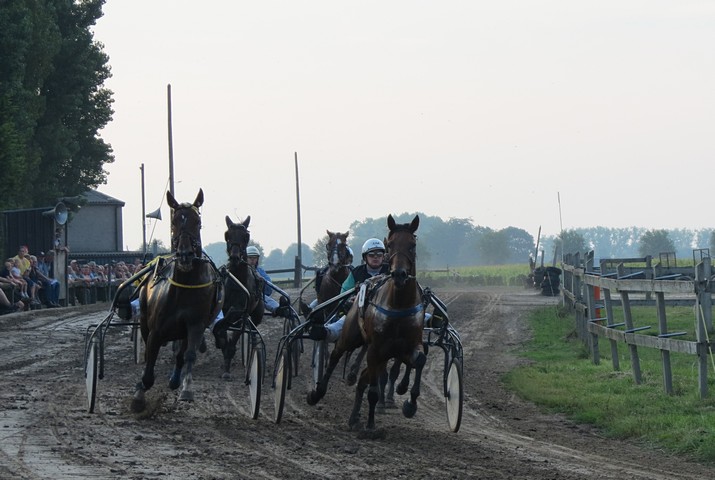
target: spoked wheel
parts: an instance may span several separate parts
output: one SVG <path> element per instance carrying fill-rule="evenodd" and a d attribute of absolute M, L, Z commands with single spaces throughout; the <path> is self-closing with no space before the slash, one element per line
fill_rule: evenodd
<path fill-rule="evenodd" d="M 99 340 L 94 336 L 90 341 L 87 352 L 85 367 L 85 378 L 87 391 L 88 407 L 88 412 L 93 413 L 95 408 L 97 384 L 99 372 Z"/>
<path fill-rule="evenodd" d="M 132 338 L 133 342 L 134 358 L 135 364 L 140 364 L 144 362 L 144 356 L 143 341 L 139 325 L 132 325 Z"/>
<path fill-rule="evenodd" d="M 240 332 L 241 352 L 241 356 L 242 366 L 246 367 L 249 363 L 249 358 L 251 354 L 252 347 L 251 344 L 249 331 L 247 328 L 243 327 Z"/>
<path fill-rule="evenodd" d="M 314 344 L 311 364 L 312 372 L 312 379 L 313 383 L 311 387 L 315 389 L 318 383 L 323 377 L 326 362 L 327 346 L 326 341 L 315 341 Z"/>
<path fill-rule="evenodd" d="M 284 349 L 278 358 L 276 367 L 276 371 L 274 381 L 274 401 L 275 405 L 274 420 L 276 424 L 280 423 L 282 416 L 285 403 L 285 399 L 290 371 L 288 359 L 288 350 Z"/>
<path fill-rule="evenodd" d="M 287 344 L 287 349 L 289 353 L 289 357 L 291 362 L 291 376 L 298 376 L 298 366 L 302 339 L 295 339 L 294 341 Z M 284 320 L 283 335 L 287 337 L 293 328 L 293 322 L 288 318 Z M 289 389 L 292 382 L 293 381 L 289 380 Z"/>
<path fill-rule="evenodd" d="M 449 371 L 447 375 L 445 392 L 446 402 L 446 407 L 449 426 L 451 431 L 456 433 L 460 429 L 462 415 L 463 403 L 462 364 L 459 359 L 455 358 L 450 362 Z"/>
<path fill-rule="evenodd" d="M 264 360 L 260 348 L 253 348 L 251 352 L 250 369 L 248 377 L 252 419 L 257 419 L 259 414 L 260 406 L 262 384 L 264 365 Z"/>

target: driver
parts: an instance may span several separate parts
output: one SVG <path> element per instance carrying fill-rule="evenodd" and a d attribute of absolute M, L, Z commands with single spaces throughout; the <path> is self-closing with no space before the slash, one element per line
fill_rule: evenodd
<path fill-rule="evenodd" d="M 362 257 L 363 263 L 353 269 L 341 286 L 341 294 L 354 288 L 355 286 L 376 275 L 389 273 L 389 265 L 384 260 L 386 250 L 382 241 L 376 238 L 370 238 L 362 245 Z M 312 325 L 309 333 L 309 337 L 314 340 L 326 340 L 330 342 L 335 342 L 339 338 L 346 316 L 342 315 L 337 321 L 325 325 L 321 324 Z"/>

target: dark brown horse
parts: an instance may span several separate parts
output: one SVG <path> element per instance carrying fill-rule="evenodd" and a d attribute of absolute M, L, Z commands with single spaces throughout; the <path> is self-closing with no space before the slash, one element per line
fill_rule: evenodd
<path fill-rule="evenodd" d="M 209 326 L 221 308 L 223 300 L 223 288 L 220 277 L 213 263 L 203 256 L 200 233 L 201 223 L 199 208 L 203 203 L 203 190 L 199 191 L 194 203 L 178 203 L 171 193 L 167 191 L 167 201 L 172 210 L 171 221 L 171 245 L 173 253 L 171 257 L 158 257 L 153 271 L 143 280 L 140 292 L 140 317 L 141 333 L 146 345 L 146 364 L 141 381 L 137 384 L 132 406 L 133 411 L 142 411 L 145 407 L 145 392 L 153 386 L 155 380 L 154 369 L 160 347 L 167 342 L 181 340 L 181 345 L 175 360 L 175 366 L 169 382 L 170 389 L 177 389 L 181 383 L 182 367 L 186 364 L 180 400 L 193 401 L 192 368 L 196 358 L 196 352 L 202 342 L 204 330 Z"/>
<path fill-rule="evenodd" d="M 315 404 L 325 395 L 330 375 L 344 353 L 367 343 L 367 367 L 363 369 L 358 380 L 354 405 L 349 421 L 351 429 L 358 424 L 364 391 L 368 388 L 369 412 L 366 428 L 375 429 L 374 415 L 379 396 L 378 380 L 390 359 L 404 363 L 415 370 L 415 376 L 409 399 L 403 404 L 403 415 L 411 418 L 416 412 L 417 407 L 416 400 L 420 393 L 421 375 L 426 359 L 423 347 L 424 302 L 416 277 L 416 232 L 420 219 L 417 215 L 410 223 L 397 224 L 391 215 L 387 219 L 389 231 L 386 244 L 390 269 L 389 275 L 376 276 L 364 282 L 352 307 L 348 313 L 341 335 L 331 355 L 329 365 L 323 378 L 314 390 L 308 394 L 308 404 Z"/>
<path fill-rule="evenodd" d="M 264 313 L 264 305 L 263 292 L 264 284 L 263 279 L 251 265 L 247 263 L 247 249 L 250 239 L 250 233 L 248 229 L 251 217 L 249 216 L 241 223 L 233 223 L 228 215 L 225 219 L 228 228 L 225 234 L 225 238 L 228 257 L 228 275 L 225 282 L 225 299 L 223 307 L 223 313 L 228 323 L 232 324 L 241 319 L 249 319 L 256 326 L 261 323 Z M 227 380 L 231 379 L 230 369 L 232 360 L 235 355 L 237 342 L 242 332 L 233 331 L 222 347 L 224 360 L 223 367 L 223 378 Z"/>

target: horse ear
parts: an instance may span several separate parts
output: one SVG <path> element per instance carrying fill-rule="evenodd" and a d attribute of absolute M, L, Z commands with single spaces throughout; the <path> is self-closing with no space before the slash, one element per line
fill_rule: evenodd
<path fill-rule="evenodd" d="M 387 220 L 387 224 L 389 229 L 392 230 L 395 228 L 395 221 L 391 214 L 389 214 Z"/>
<path fill-rule="evenodd" d="M 328 237 L 332 237 L 333 235 L 334 234 L 330 231 L 326 229 L 326 234 L 327 232 Z"/>
<path fill-rule="evenodd" d="M 179 206 L 178 202 L 176 200 L 172 194 L 171 191 L 167 191 L 167 192 L 166 196 L 168 205 L 173 209 L 177 209 Z"/>
<path fill-rule="evenodd" d="M 202 205 L 204 201 L 204 197 L 203 190 L 200 188 L 196 198 L 193 204 L 195 206 L 194 207 L 198 208 Z"/>
<path fill-rule="evenodd" d="M 248 227 L 250 223 L 251 217 L 249 214 L 244 221 L 243 224 L 243 226 L 247 228 Z"/>
<path fill-rule="evenodd" d="M 412 221 L 410 225 L 410 229 L 411 233 L 414 233 L 417 229 L 419 225 L 419 217 L 417 214 Z"/>
<path fill-rule="evenodd" d="M 233 223 L 229 216 L 227 214 L 225 218 L 226 226 L 230 228 L 233 224 Z"/>

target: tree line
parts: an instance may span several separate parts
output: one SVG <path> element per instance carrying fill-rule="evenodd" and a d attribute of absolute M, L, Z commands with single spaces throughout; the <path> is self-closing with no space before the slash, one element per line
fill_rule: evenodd
<path fill-rule="evenodd" d="M 585 253 L 594 249 L 597 258 L 635 258 L 650 255 L 657 259 L 661 253 L 674 253 L 678 259 L 692 259 L 695 249 L 707 249 L 715 252 L 715 231 L 711 229 L 695 230 L 685 229 L 663 230 L 634 227 L 626 228 L 593 227 L 566 230 L 560 235 L 539 238 L 538 252 L 535 238 L 522 228 L 512 227 L 497 230 L 484 226 L 474 225 L 471 219 L 453 218 L 447 220 L 417 212 L 420 217 L 420 227 L 418 231 L 418 269 L 430 270 L 471 266 L 515 264 L 521 263 L 528 265 L 531 258 L 549 265 L 553 262 L 559 263 L 561 247 L 565 253 Z M 374 237 L 383 239 L 387 232 L 386 216 L 355 221 L 350 225 L 348 241 L 355 254 L 355 265 L 360 264 L 360 249 L 365 240 Z M 263 267 L 269 270 L 293 269 L 298 251 L 297 243 L 290 244 L 285 250 L 275 249 L 267 253 L 258 242 L 251 242 L 261 250 Z M 327 264 L 326 242 L 328 238 L 326 234 L 312 245 L 302 244 L 302 265 L 319 267 Z M 206 250 L 216 262 L 221 263 L 226 259 L 225 246 L 222 242 L 206 245 Z M 404 213 L 395 217 L 398 223 L 409 222 L 416 213 Z"/>

